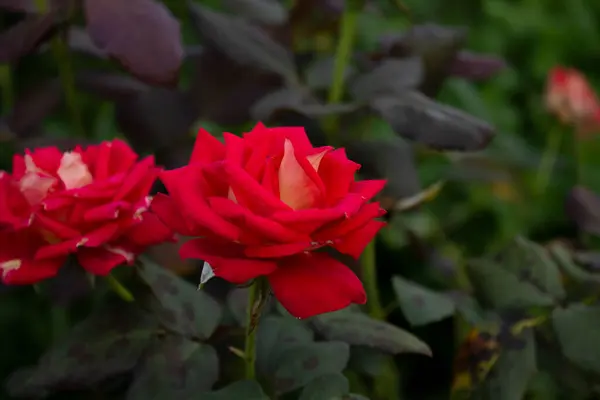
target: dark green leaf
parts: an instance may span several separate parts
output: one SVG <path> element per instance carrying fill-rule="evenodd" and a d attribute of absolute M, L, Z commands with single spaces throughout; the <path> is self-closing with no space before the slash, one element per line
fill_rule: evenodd
<path fill-rule="evenodd" d="M 120 61 L 127 69 L 137 76 L 152 83 L 167 84 L 173 84 L 177 82 L 179 70 L 184 57 L 184 53 L 179 23 L 164 4 L 153 0 L 129 0 L 125 2 L 118 0 L 85 0 L 84 4 L 88 31 L 95 44 L 103 51 Z"/>
<path fill-rule="evenodd" d="M 393 42 L 389 52 L 390 56 L 397 57 L 418 56 L 422 58 L 425 71 L 424 81 L 421 87 L 422 91 L 428 95 L 432 95 L 436 94 L 444 80 L 447 76 L 449 71 L 448 67 L 454 59 L 457 53 L 464 44 L 467 37 L 467 32 L 466 28 L 448 27 L 433 24 L 415 25 L 399 38 Z"/>
<path fill-rule="evenodd" d="M 165 269 L 146 259 L 140 269 L 140 276 L 150 287 L 160 304 L 157 310 L 162 324 L 169 329 L 191 338 L 197 338 L 204 340 L 211 336 L 220 321 L 222 312 L 221 307 L 217 301 L 203 291 L 198 291 L 195 286 L 187 282 Z"/>
<path fill-rule="evenodd" d="M 301 322 L 290 317 L 281 317 L 272 315 L 261 318 L 257 330 L 256 336 L 257 344 L 257 368 L 265 375 L 272 375 L 278 366 L 281 355 L 288 348 L 301 344 L 313 342 L 313 332 L 309 329 Z"/>
<path fill-rule="evenodd" d="M 335 58 L 333 57 L 328 57 L 326 58 L 318 59 L 307 68 L 305 79 L 307 86 L 314 90 L 326 89 L 330 88 L 333 82 L 333 77 Z M 344 82 L 356 73 L 356 70 L 350 65 L 346 67 L 344 74 Z"/>
<path fill-rule="evenodd" d="M 236 321 L 240 326 L 245 326 L 247 317 L 248 292 L 248 288 L 235 288 L 228 293 L 227 298 L 227 304 L 229 309 Z"/>
<path fill-rule="evenodd" d="M 299 400 L 330 400 L 342 398 L 349 392 L 349 383 L 347 378 L 341 373 L 332 373 L 317 378 L 310 382 L 302 391 Z"/>
<path fill-rule="evenodd" d="M 579 282 L 592 282 L 600 285 L 600 274 L 587 271 L 576 264 L 572 253 L 565 245 L 559 242 L 554 242 L 549 246 L 549 250 L 559 266 L 569 278 Z"/>
<path fill-rule="evenodd" d="M 562 348 L 564 355 L 574 363 L 585 369 L 600 373 L 600 348 L 599 344 L 600 336 L 600 305 L 574 304 L 566 308 L 559 308 L 555 309 L 552 315 L 552 322 L 559 342 Z"/>
<path fill-rule="evenodd" d="M 254 381 L 237 381 L 224 388 L 217 391 L 202 394 L 201 399 L 204 400 L 232 400 L 236 399 L 251 400 L 269 400 L 269 398 L 263 391 L 258 382 Z M 194 399 L 200 399 L 197 395 Z"/>
<path fill-rule="evenodd" d="M 524 332 L 525 346 L 520 349 L 506 349 L 502 351 L 498 359 L 478 392 L 480 397 L 475 397 L 487 400 L 508 400 L 523 399 L 527 390 L 530 381 L 536 370 L 536 360 L 535 341 L 533 331 L 528 330 Z"/>
<path fill-rule="evenodd" d="M 91 387 L 109 377 L 132 370 L 138 362 L 143 353 L 151 343 L 159 325 L 152 316 L 129 305 L 119 303 L 117 307 L 109 307 L 92 315 L 72 329 L 68 336 L 53 346 L 42 356 L 37 365 L 11 377 L 7 383 L 8 391 L 16 396 L 28 393 L 43 393 L 63 388 L 75 389 Z"/>
<path fill-rule="evenodd" d="M 55 10 L 45 14 L 28 16 L 23 20 L 19 22 L 0 34 L 0 63 L 13 63 L 34 50 L 43 40 L 47 39 L 52 34 L 55 27 L 61 22 L 61 13 Z"/>
<path fill-rule="evenodd" d="M 597 235 L 600 235 L 600 197 L 590 190 L 581 186 L 575 186 L 570 192 L 565 203 L 565 210 L 568 217 L 576 223 L 579 228 L 583 231 Z"/>
<path fill-rule="evenodd" d="M 474 285 L 481 298 L 494 307 L 499 309 L 508 308 L 520 308 L 534 306 L 550 306 L 565 296 L 558 267 L 544 248 L 522 238 L 517 238 L 506 250 L 502 251 L 495 261 L 483 260 L 470 262 L 467 267 Z"/>
<path fill-rule="evenodd" d="M 280 25 L 287 21 L 288 14 L 281 2 L 274 0 L 223 0 L 223 4 L 225 7 L 239 15 L 254 21 L 268 25 Z"/>
<path fill-rule="evenodd" d="M 404 59 L 387 59 L 371 71 L 355 78 L 349 86 L 349 90 L 353 98 L 358 101 L 363 101 L 367 102 L 383 95 L 388 95 L 401 94 L 406 91 L 417 87 L 421 81 L 423 73 L 421 59 L 417 57 L 411 57 Z"/>
<path fill-rule="evenodd" d="M 399 276 L 393 276 L 392 282 L 399 305 L 409 323 L 414 326 L 424 325 L 444 319 L 453 315 L 455 311 L 455 303 L 448 297 L 422 286 L 404 279 Z"/>
<path fill-rule="evenodd" d="M 352 370 L 363 373 L 369 376 L 376 377 L 382 374 L 381 373 L 386 361 L 390 356 L 377 349 L 364 346 L 351 346 L 351 354 L 349 364 L 349 368 Z"/>
<path fill-rule="evenodd" d="M 219 377 L 219 362 L 216 351 L 209 345 L 194 342 L 179 336 L 168 336 L 157 343 L 150 353 L 146 357 L 140 368 L 137 372 L 134 380 L 127 394 L 127 400 L 147 400 L 154 399 L 159 400 L 172 398 L 181 400 L 198 398 L 198 394 L 210 390 Z"/>
<path fill-rule="evenodd" d="M 189 2 L 193 24 L 206 41 L 238 63 L 244 65 L 250 65 L 271 72 L 279 74 L 289 81 L 297 81 L 294 61 L 290 52 L 272 39 L 263 31 L 240 18 L 219 13 L 195 3 Z"/>
<path fill-rule="evenodd" d="M 296 89 L 283 88 L 274 92 L 271 92 L 254 103 L 250 112 L 252 117 L 256 120 L 263 121 L 270 121 L 278 118 L 276 114 L 286 111 L 292 110 L 310 117 L 317 117 L 334 114 L 348 113 L 358 109 L 358 105 L 348 104 L 322 104 L 317 101 L 308 94 Z"/>
<path fill-rule="evenodd" d="M 431 356 L 431 351 L 427 344 L 426 344 L 410 333 L 386 322 L 373 319 L 364 314 L 357 312 L 352 312 L 344 310 L 334 312 L 320 315 L 315 317 L 311 320 L 312 324 L 318 332 L 329 340 L 340 340 L 353 345 L 360 345 L 373 347 L 392 354 L 405 353 L 417 353 Z"/>
<path fill-rule="evenodd" d="M 371 105 L 391 126 L 397 134 L 407 139 L 418 142 L 436 149 L 470 151 L 483 149 L 488 145 L 495 133 L 493 127 L 487 123 L 460 110 L 433 101 L 421 93 L 408 91 L 394 96 L 378 97 L 372 101 Z"/>
<path fill-rule="evenodd" d="M 275 388 L 278 393 L 284 393 L 289 392 L 304 386 L 316 378 L 333 373 L 340 373 L 347 365 L 349 358 L 349 346 L 344 342 L 330 341 L 332 342 L 304 343 L 289 347 L 281 353 L 276 370 L 274 374 L 274 382 Z"/>
<path fill-rule="evenodd" d="M 367 179 L 387 179 L 387 183 L 382 193 L 396 200 L 412 196 L 420 192 L 421 188 L 415 163 L 413 147 L 400 138 L 394 138 L 390 140 L 368 140 L 358 141 L 354 140 L 347 143 L 346 148 L 348 157 L 361 165 L 360 173 Z"/>

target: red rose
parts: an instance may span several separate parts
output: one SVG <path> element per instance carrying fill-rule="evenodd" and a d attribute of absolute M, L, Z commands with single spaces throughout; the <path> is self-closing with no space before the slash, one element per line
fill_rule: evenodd
<path fill-rule="evenodd" d="M 84 149 L 78 148 L 71 152 L 62 153 L 55 147 L 41 148 L 14 157 L 12 175 L 0 170 L 0 267 L 3 282 L 10 284 L 29 284 L 55 275 L 70 254 L 76 254 L 79 264 L 89 272 L 96 275 L 107 275 L 114 266 L 124 263 L 132 263 L 136 256 L 148 246 L 170 239 L 173 235 L 156 216 L 148 211 L 151 200 L 147 195 L 160 170 L 155 166 L 153 156 L 137 162 L 138 157 L 123 141 L 115 140 Z"/>
<path fill-rule="evenodd" d="M 168 225 L 183 236 L 198 237 L 183 244 L 180 250 L 181 257 L 202 259 L 211 266 L 213 274 L 238 285 L 259 276 L 266 276 L 277 299 L 294 316 L 303 318 L 344 308 L 352 303 L 365 304 L 366 296 L 361 282 L 350 269 L 325 253 L 313 251 L 328 246 L 357 258 L 385 223 L 373 219 L 384 214 L 378 203 L 368 203 L 386 184 L 382 180 L 356 181 L 354 177 L 359 165 L 347 159 L 344 150 L 329 147 L 313 148 L 302 128 L 290 127 L 268 128 L 260 124 L 241 138 L 225 132 L 225 145 L 203 130 L 199 132 L 189 165 L 161 173 L 160 177 L 169 191 L 169 196 L 158 195 L 151 208 Z"/>
<path fill-rule="evenodd" d="M 546 91 L 546 105 L 549 111 L 558 117 L 560 121 L 566 124 L 574 125 L 581 134 L 591 133 L 600 129 L 600 102 L 583 74 L 576 70 L 571 68 L 555 67 L 549 73 Z"/>

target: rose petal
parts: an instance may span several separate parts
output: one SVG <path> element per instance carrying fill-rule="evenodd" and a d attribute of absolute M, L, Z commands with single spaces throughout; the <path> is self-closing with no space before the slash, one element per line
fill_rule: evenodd
<path fill-rule="evenodd" d="M 160 169 L 154 167 L 155 161 L 153 156 L 149 156 L 134 165 L 134 166 L 122 181 L 122 185 L 114 195 L 113 199 L 117 201 L 125 199 L 131 201 L 147 196 L 151 188 L 159 173 Z"/>
<path fill-rule="evenodd" d="M 246 256 L 254 258 L 279 258 L 293 255 L 304 252 L 312 246 L 310 240 L 305 242 L 289 243 L 278 245 L 254 245 L 246 246 L 244 252 Z"/>
<path fill-rule="evenodd" d="M 353 303 L 364 304 L 366 300 L 366 295 L 361 282 L 358 278 L 348 267 L 327 255 L 322 253 L 311 253 L 307 255 L 300 255 L 283 260 L 278 269 L 269 275 L 268 279 L 275 296 L 285 309 L 298 318 L 307 318 L 320 314 L 335 311 L 346 307 Z"/>
<path fill-rule="evenodd" d="M 322 195 L 321 189 L 317 183 L 309 174 L 310 168 L 316 176 L 316 171 L 309 165 L 306 169 L 301 163 L 298 154 L 295 150 L 291 141 L 286 139 L 284 147 L 284 154 L 279 171 L 279 186 L 280 200 L 295 210 L 307 209 L 312 207 L 318 202 Z"/>
<path fill-rule="evenodd" d="M 385 214 L 385 210 L 380 207 L 379 203 L 368 203 L 361 208 L 358 212 L 351 217 L 340 221 L 334 222 L 326 226 L 314 233 L 312 237 L 317 241 L 330 240 L 341 237 L 367 224 L 368 222 Z"/>
<path fill-rule="evenodd" d="M 138 246 L 145 247 L 158 244 L 167 241 L 175 241 L 172 231 L 166 227 L 164 223 L 155 214 L 148 212 L 141 215 L 141 221 L 129 228 L 123 236 L 127 238 L 128 241 Z"/>
<path fill-rule="evenodd" d="M 365 180 L 353 182 L 350 188 L 350 192 L 360 194 L 364 202 L 366 202 L 370 200 L 384 188 L 387 182 L 386 180 Z"/>
<path fill-rule="evenodd" d="M 79 263 L 85 270 L 94 275 L 103 276 L 107 275 L 116 267 L 122 264 L 132 264 L 135 258 L 134 254 L 120 247 L 103 246 L 103 247 L 80 249 L 77 254 L 77 259 Z"/>
<path fill-rule="evenodd" d="M 358 259 L 366 247 L 373 239 L 381 228 L 386 225 L 385 222 L 373 220 L 361 227 L 352 231 L 334 243 L 333 247 L 340 252 L 351 256 L 356 259 Z"/>
<path fill-rule="evenodd" d="M 121 213 L 121 212 L 128 211 L 132 208 L 129 203 L 122 201 L 116 201 L 108 204 L 104 204 L 100 206 L 89 208 L 91 209 L 86 210 L 83 216 L 84 221 L 89 222 L 101 222 L 118 219 Z"/>
<path fill-rule="evenodd" d="M 350 189 L 351 185 L 354 181 L 356 171 L 360 169 L 360 165 L 348 160 L 344 149 L 340 148 L 327 153 L 319 165 L 318 173 L 321 178 L 326 189 L 326 204 L 330 206 L 335 204 L 347 194 Z"/>
<path fill-rule="evenodd" d="M 236 259 L 236 256 L 240 254 L 240 248 L 234 244 L 220 243 L 204 239 L 193 239 L 183 244 L 180 250 L 180 256 L 185 259 L 189 258 L 200 259 L 209 263 L 212 268 L 215 275 L 235 284 L 241 284 L 246 282 L 259 276 L 267 275 L 274 271 L 277 267 L 276 263 L 270 261 L 250 259 L 241 257 Z"/>
<path fill-rule="evenodd" d="M 65 152 L 61 160 L 60 165 L 57 171 L 57 175 L 61 179 L 66 190 L 84 187 L 92 182 L 93 178 L 87 166 L 83 161 L 80 154 L 75 152 Z"/>
<path fill-rule="evenodd" d="M 199 233 L 204 233 L 207 229 L 222 237 L 232 240 L 237 240 L 241 233 L 239 228 L 222 218 L 208 207 L 205 201 L 205 193 L 202 192 L 202 170 L 199 164 L 193 164 L 188 166 L 169 171 L 165 171 L 161 173 L 161 178 L 172 198 L 180 208 L 185 218 L 189 217 L 194 224 L 200 227 Z"/>
<path fill-rule="evenodd" d="M 153 198 L 151 205 L 151 210 L 157 215 L 160 220 L 176 232 L 185 236 L 193 236 L 193 231 L 188 227 L 187 220 L 183 218 L 179 208 L 177 207 L 175 202 L 170 197 L 160 193 Z"/>
<path fill-rule="evenodd" d="M 202 128 L 200 128 L 197 135 L 193 151 L 190 159 L 190 163 L 209 163 L 221 160 L 225 157 L 225 145 L 222 143 L 208 132 Z"/>

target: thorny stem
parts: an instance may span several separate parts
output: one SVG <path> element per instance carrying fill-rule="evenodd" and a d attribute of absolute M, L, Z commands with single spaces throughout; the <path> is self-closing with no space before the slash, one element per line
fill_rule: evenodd
<path fill-rule="evenodd" d="M 132 293 L 124 286 L 111 274 L 106 276 L 107 282 L 113 291 L 126 302 L 133 302 L 135 299 Z"/>
<path fill-rule="evenodd" d="M 328 103 L 333 104 L 338 103 L 342 100 L 344 87 L 344 73 L 351 59 L 356 33 L 356 27 L 358 18 L 363 8 L 364 4 L 364 0 L 346 0 L 345 5 L 340 24 L 338 42 L 335 53 L 333 77 L 333 81 L 328 94 Z M 338 119 L 334 116 L 330 116 L 325 122 L 325 131 L 328 136 L 329 142 L 332 143 L 338 126 Z"/>
<path fill-rule="evenodd" d="M 62 86 L 65 92 L 65 98 L 72 126 L 77 136 L 82 137 L 86 136 L 82 120 L 81 113 L 77 99 L 77 95 L 75 87 L 75 78 L 68 47 L 64 39 L 56 34 L 51 41 L 51 47 L 55 60 L 57 63 Z M 40 13 L 47 13 L 49 8 L 48 0 L 35 0 L 36 7 Z"/>

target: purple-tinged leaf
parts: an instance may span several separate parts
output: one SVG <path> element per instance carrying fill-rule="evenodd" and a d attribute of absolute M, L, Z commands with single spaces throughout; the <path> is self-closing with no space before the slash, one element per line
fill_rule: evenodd
<path fill-rule="evenodd" d="M 54 30 L 62 21 L 61 13 L 57 11 L 52 11 L 42 15 L 31 15 L 19 22 L 0 34 L 0 63 L 12 63 L 24 56 L 30 53 L 43 41 L 51 36 L 54 32 Z"/>
<path fill-rule="evenodd" d="M 138 80 L 127 75 L 93 71 L 82 71 L 77 73 L 76 78 L 77 88 L 97 95 L 103 99 L 117 102 L 137 96 L 150 91 L 152 88 L 148 85 Z"/>
<path fill-rule="evenodd" d="M 495 133 L 493 127 L 486 122 L 457 109 L 436 102 L 421 93 L 413 91 L 394 96 L 376 98 L 371 105 L 391 126 L 396 133 L 407 139 L 421 143 L 432 148 L 447 150 L 468 151 L 481 150 L 489 144 Z"/>
<path fill-rule="evenodd" d="M 288 19 L 287 11 L 281 2 L 277 0 L 223 0 L 224 7 L 238 15 L 256 22 L 267 25 L 281 25 Z"/>
<path fill-rule="evenodd" d="M 506 62 L 501 58 L 496 56 L 490 55 L 479 54 L 466 51 L 459 51 L 451 65 L 450 70 L 451 75 L 474 81 L 479 81 L 488 79 L 507 67 Z"/>
<path fill-rule="evenodd" d="M 37 13 L 39 9 L 36 4 L 36 0 L 0 0 L 0 9 L 4 9 L 12 11 L 31 13 Z M 52 10 L 61 8 L 62 9 L 69 4 L 70 0 L 46 0 L 49 5 L 49 9 Z"/>
<path fill-rule="evenodd" d="M 597 235 L 600 235 L 600 198 L 597 194 L 582 186 L 575 186 L 570 192 L 567 197 L 565 204 L 565 210 L 568 217 L 577 225 L 579 229 L 585 232 Z"/>
<path fill-rule="evenodd" d="M 87 30 L 79 27 L 73 27 L 69 29 L 67 37 L 69 46 L 72 50 L 88 54 L 100 58 L 105 59 L 109 57 L 107 53 L 96 45 L 90 36 Z"/>
<path fill-rule="evenodd" d="M 87 29 L 94 42 L 100 49 L 121 62 L 123 66 L 142 79 L 152 83 L 172 85 L 177 83 L 179 72 L 184 56 L 180 27 L 179 23 L 164 4 L 154 0 L 85 0 L 85 13 L 87 21 Z"/>

